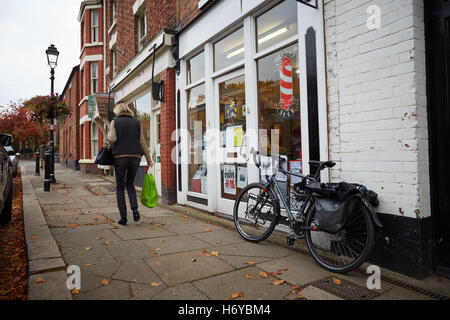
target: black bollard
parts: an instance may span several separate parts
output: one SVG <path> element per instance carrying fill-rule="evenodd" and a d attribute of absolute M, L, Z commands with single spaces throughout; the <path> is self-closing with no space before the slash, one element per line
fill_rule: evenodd
<path fill-rule="evenodd" d="M 35 176 L 40 176 L 40 163 L 39 152 L 37 152 L 35 153 L 36 157 L 36 161 Z"/>
<path fill-rule="evenodd" d="M 44 191 L 50 191 L 50 182 L 51 184 L 50 175 L 50 168 L 51 162 L 50 164 L 51 158 L 51 156 L 49 151 L 46 151 L 45 154 L 45 168 L 44 187 Z"/>

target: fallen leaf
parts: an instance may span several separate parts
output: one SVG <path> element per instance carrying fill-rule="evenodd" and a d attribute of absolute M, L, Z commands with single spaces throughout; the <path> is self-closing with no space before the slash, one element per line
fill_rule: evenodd
<path fill-rule="evenodd" d="M 106 286 L 107 284 L 108 286 L 109 282 L 107 279 L 103 279 L 101 282 L 102 284 Z"/>
<path fill-rule="evenodd" d="M 294 290 L 301 290 L 304 288 L 297 286 L 291 286 L 291 289 Z"/>
<path fill-rule="evenodd" d="M 165 242 L 167 240 L 164 239 L 160 239 L 160 242 Z"/>
<path fill-rule="evenodd" d="M 231 297 L 231 299 L 234 299 L 238 297 L 241 297 L 241 300 L 244 300 L 243 292 L 241 291 L 238 293 L 233 293 Z"/>
<path fill-rule="evenodd" d="M 282 268 L 278 269 L 278 272 L 286 271 L 289 269 L 287 268 Z"/>
<path fill-rule="evenodd" d="M 245 274 L 245 278 L 250 279 L 254 279 L 254 277 L 247 274 Z"/>
<path fill-rule="evenodd" d="M 73 294 L 79 294 L 79 289 L 74 289 L 70 292 Z"/>
<path fill-rule="evenodd" d="M 211 254 L 204 250 L 203 249 L 202 254 L 208 257 L 212 256 L 211 255 Z"/>
<path fill-rule="evenodd" d="M 211 229 L 206 229 L 205 232 L 210 232 L 214 230 Z"/>
<path fill-rule="evenodd" d="M 276 280 L 272 281 L 272 284 L 275 285 L 280 285 L 286 282 L 284 281 L 286 280 Z"/>
<path fill-rule="evenodd" d="M 160 286 L 160 283 L 156 282 L 151 282 L 150 285 L 154 287 L 156 287 Z"/>
<path fill-rule="evenodd" d="M 438 244 L 442 243 L 443 242 L 443 238 L 441 237 L 438 242 Z"/>
<path fill-rule="evenodd" d="M 338 285 L 341 285 L 341 280 L 333 277 L 333 282 Z"/>
<path fill-rule="evenodd" d="M 211 254 L 217 257 L 218 257 L 219 254 L 218 251 L 212 251 Z"/>
<path fill-rule="evenodd" d="M 142 291 L 143 289 L 141 287 L 137 286 L 137 288 L 136 286 L 137 290 Z"/>
<path fill-rule="evenodd" d="M 45 282 L 48 281 L 41 278 L 39 276 L 36 280 L 37 285 L 39 283 Z"/>
<path fill-rule="evenodd" d="M 263 296 L 267 296 L 269 294 L 267 292 L 263 291 L 261 292 Z"/>
<path fill-rule="evenodd" d="M 31 237 L 30 235 L 30 239 L 35 239 L 38 237 L 36 235 L 32 235 Z"/>
<path fill-rule="evenodd" d="M 151 254 L 155 256 L 159 256 L 159 254 L 153 251 L 151 251 Z"/>
<path fill-rule="evenodd" d="M 102 237 L 98 236 L 97 235 L 96 240 L 102 239 Z"/>
<path fill-rule="evenodd" d="M 91 247 L 87 247 L 86 250 L 88 250 L 88 251 L 93 249 Z"/>
<path fill-rule="evenodd" d="M 268 273 L 261 271 L 259 271 L 259 275 L 264 278 L 268 278 L 269 274 L 268 276 Z"/>
<path fill-rule="evenodd" d="M 103 244 L 108 245 L 111 243 L 108 241 L 107 241 Z"/>
<path fill-rule="evenodd" d="M 82 265 L 82 267 L 88 267 L 94 265 L 92 264 L 86 264 Z"/>

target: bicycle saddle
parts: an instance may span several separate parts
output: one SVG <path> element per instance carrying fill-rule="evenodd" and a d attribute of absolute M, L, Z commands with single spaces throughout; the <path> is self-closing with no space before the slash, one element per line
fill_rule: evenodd
<path fill-rule="evenodd" d="M 334 167 L 336 164 L 335 162 L 331 161 L 321 161 L 311 160 L 310 162 L 309 160 L 309 165 L 314 165 L 319 166 L 325 168 L 325 167 L 330 168 Z"/>

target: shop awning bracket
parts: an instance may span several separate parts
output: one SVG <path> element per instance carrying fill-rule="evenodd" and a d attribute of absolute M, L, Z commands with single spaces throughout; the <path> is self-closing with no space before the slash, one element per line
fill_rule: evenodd
<path fill-rule="evenodd" d="M 154 82 L 154 70 L 155 66 L 156 48 L 156 43 L 153 48 L 153 52 L 152 71 L 152 95 L 153 99 L 159 101 L 164 102 L 164 81 L 161 80 L 160 82 Z"/>
<path fill-rule="evenodd" d="M 303 4 L 313 8 L 318 9 L 318 5 L 317 1 L 319 0 L 296 0 L 299 2 Z"/>

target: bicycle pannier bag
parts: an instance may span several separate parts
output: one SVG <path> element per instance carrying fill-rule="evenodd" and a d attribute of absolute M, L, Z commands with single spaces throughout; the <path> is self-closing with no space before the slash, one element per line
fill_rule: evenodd
<path fill-rule="evenodd" d="M 316 212 L 314 222 L 319 229 L 319 230 L 324 231 L 331 233 L 337 233 L 343 226 L 345 222 L 345 216 L 347 205 L 347 201 L 343 202 L 336 200 L 324 198 L 315 197 L 315 206 Z"/>

